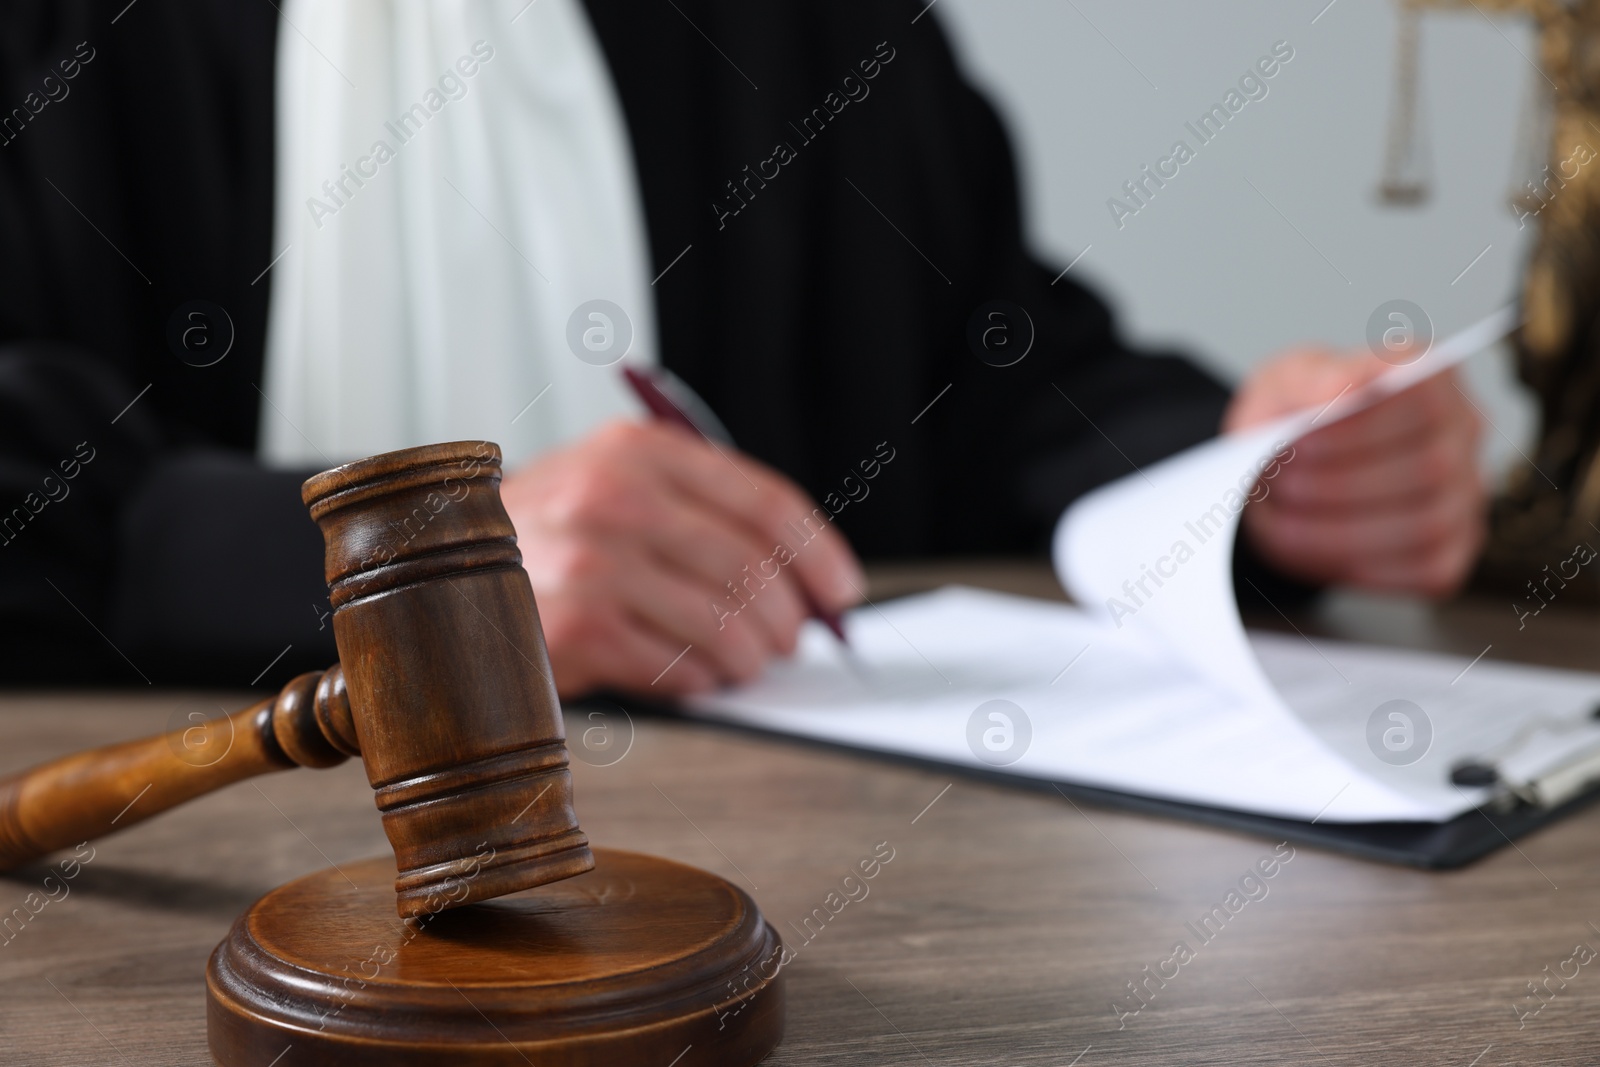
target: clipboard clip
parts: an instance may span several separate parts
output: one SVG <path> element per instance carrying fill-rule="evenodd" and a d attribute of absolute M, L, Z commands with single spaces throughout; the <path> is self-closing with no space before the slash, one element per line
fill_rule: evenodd
<path fill-rule="evenodd" d="M 1508 800 L 1543 809 L 1554 808 L 1580 795 L 1600 780 L 1600 742 L 1581 749 L 1531 775 L 1524 776 L 1508 775 L 1501 769 L 1505 758 L 1520 749 L 1539 731 L 1568 732 L 1600 720 L 1600 705 L 1585 719 L 1552 722 L 1541 718 L 1525 724 L 1511 737 L 1484 757 L 1466 759 L 1455 763 L 1450 774 L 1450 782 L 1458 787 L 1499 788 L 1497 799 L 1503 807 Z"/>

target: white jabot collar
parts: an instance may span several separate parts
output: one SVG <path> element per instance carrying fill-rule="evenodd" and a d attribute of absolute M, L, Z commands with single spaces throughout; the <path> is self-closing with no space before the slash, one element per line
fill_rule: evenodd
<path fill-rule="evenodd" d="M 259 437 L 261 458 L 274 465 L 319 466 L 408 446 L 455 439 L 490 439 L 503 445 L 508 466 L 581 435 L 610 417 L 639 411 L 611 360 L 626 329 L 622 323 L 583 313 L 573 331 L 588 359 L 578 359 L 569 340 L 569 323 L 581 306 L 602 299 L 623 309 L 632 326 L 630 362 L 654 363 L 657 357 L 645 227 L 625 123 L 603 56 L 579 0 L 286 0 L 278 47 L 275 253 Z"/>

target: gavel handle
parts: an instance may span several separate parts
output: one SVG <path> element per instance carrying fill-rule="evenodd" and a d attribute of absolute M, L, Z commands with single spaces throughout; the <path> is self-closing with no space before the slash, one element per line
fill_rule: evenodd
<path fill-rule="evenodd" d="M 330 767 L 358 753 L 339 666 L 301 676 L 288 683 L 279 694 L 226 717 L 193 722 L 170 733 L 77 753 L 0 780 L 0 871 L 11 869 L 61 849 L 116 832 L 188 801 L 244 779 L 297 766 Z"/>

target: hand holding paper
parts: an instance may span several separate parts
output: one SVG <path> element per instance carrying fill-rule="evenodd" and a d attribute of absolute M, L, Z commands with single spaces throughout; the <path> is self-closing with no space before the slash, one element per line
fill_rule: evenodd
<path fill-rule="evenodd" d="M 1243 531 L 1257 554 L 1281 573 L 1315 584 L 1343 584 L 1377 590 L 1439 596 L 1455 591 L 1468 574 L 1485 537 L 1486 492 L 1476 463 L 1481 420 L 1450 369 L 1362 412 L 1314 431 L 1294 444 L 1293 458 L 1244 512 Z M 1351 358 L 1320 350 L 1303 350 L 1272 361 L 1245 380 L 1224 420 L 1224 431 L 1242 430 L 1305 408 L 1320 408 L 1348 391 L 1370 382 L 1393 368 L 1367 352 Z"/>
<path fill-rule="evenodd" d="M 1233 595 L 1231 558 L 1239 517 L 1259 475 L 1312 433 L 1362 413 L 1376 413 L 1381 402 L 1452 368 L 1507 334 L 1515 322 L 1514 309 L 1506 308 L 1438 344 L 1414 362 L 1394 368 L 1320 406 L 1307 407 L 1251 429 L 1224 435 L 1089 493 L 1068 509 L 1056 531 L 1054 550 L 1057 571 L 1069 593 L 1120 629 L 1129 628 L 1175 653 L 1213 683 L 1247 701 L 1277 708 L 1282 704 L 1250 652 Z"/>

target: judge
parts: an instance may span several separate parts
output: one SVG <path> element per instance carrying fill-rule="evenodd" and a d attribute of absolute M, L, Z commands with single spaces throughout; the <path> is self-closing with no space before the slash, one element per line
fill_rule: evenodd
<path fill-rule="evenodd" d="M 566 696 L 604 687 L 670 696 L 750 677 L 793 647 L 807 598 L 840 609 L 864 595 L 858 558 L 1037 552 L 1062 508 L 1083 492 L 1216 433 L 1331 397 L 1382 369 L 1378 361 L 1299 351 L 1266 364 L 1234 394 L 1177 355 L 1129 351 L 1098 298 L 1025 250 L 1012 157 L 996 115 L 960 75 L 936 20 L 917 3 L 582 0 L 287 0 L 282 6 L 191 0 L 27 0 L 0 11 L 0 669 L 6 680 L 268 683 L 333 658 L 319 541 L 296 492 L 307 473 L 378 451 L 449 439 L 493 439 L 506 449 L 504 492 L 541 610 L 559 688 Z M 1473 412 L 1445 377 L 1307 439 L 1246 517 L 1238 562 L 1270 596 L 1333 582 L 1442 595 L 1461 583 L 1482 537 Z M 671 369 L 720 416 L 737 448 L 650 424 L 621 384 L 616 360 Z M 800 545 L 789 532 L 808 515 L 814 534 Z"/>

